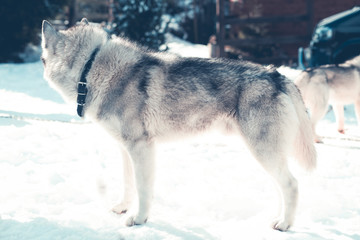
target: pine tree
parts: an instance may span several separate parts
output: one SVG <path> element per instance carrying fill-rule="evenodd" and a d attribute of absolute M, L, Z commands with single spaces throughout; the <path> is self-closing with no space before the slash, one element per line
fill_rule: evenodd
<path fill-rule="evenodd" d="M 114 0 L 113 13 L 114 13 L 113 32 L 114 34 L 126 37 L 143 45 L 156 50 L 164 43 L 166 27 L 162 26 L 162 16 L 166 7 L 162 0 Z"/>

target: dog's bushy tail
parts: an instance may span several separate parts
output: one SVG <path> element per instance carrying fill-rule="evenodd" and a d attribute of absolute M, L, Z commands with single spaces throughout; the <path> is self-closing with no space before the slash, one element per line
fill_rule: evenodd
<path fill-rule="evenodd" d="M 313 140 L 314 138 L 310 120 L 301 96 L 300 92 L 294 84 L 287 84 L 287 88 L 290 93 L 293 104 L 295 108 L 299 123 L 298 132 L 297 132 L 294 144 L 294 156 L 299 162 L 299 164 L 307 170 L 312 170 L 316 167 L 316 163 L 317 155 Z"/>

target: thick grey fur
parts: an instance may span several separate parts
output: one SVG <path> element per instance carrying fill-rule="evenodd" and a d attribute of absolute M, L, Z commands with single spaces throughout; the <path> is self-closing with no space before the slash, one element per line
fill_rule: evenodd
<path fill-rule="evenodd" d="M 287 167 L 287 158 L 293 154 L 305 168 L 310 169 L 316 165 L 316 154 L 312 139 L 311 126 L 299 92 L 293 83 L 280 74 L 273 68 L 268 68 L 248 62 L 217 59 L 183 58 L 169 54 L 152 52 L 124 39 L 110 36 L 98 26 L 83 20 L 79 25 L 65 31 L 55 31 L 49 22 L 43 21 L 42 44 L 43 48 L 44 76 L 69 102 L 76 103 L 77 85 L 85 64 L 95 49 L 100 48 L 87 77 L 88 94 L 84 110 L 86 116 L 101 124 L 123 147 L 124 177 L 125 185 L 124 200 L 112 210 L 120 214 L 127 212 L 134 202 L 136 206 L 129 212 L 126 224 L 130 226 L 145 223 L 148 218 L 153 193 L 154 175 L 154 144 L 162 140 L 173 139 L 203 131 L 212 127 L 219 126 L 224 130 L 242 135 L 255 157 L 276 181 L 282 193 L 284 202 L 279 219 L 272 224 L 274 228 L 283 231 L 287 230 L 294 221 L 297 198 L 297 183 Z"/>

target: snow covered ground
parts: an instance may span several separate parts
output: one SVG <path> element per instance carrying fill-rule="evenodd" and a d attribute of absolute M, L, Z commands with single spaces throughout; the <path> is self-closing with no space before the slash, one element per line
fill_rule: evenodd
<path fill-rule="evenodd" d="M 360 240 L 360 130 L 357 126 L 353 106 L 346 106 L 346 135 L 337 134 L 332 110 L 320 123 L 319 132 L 325 137 L 324 144 L 316 145 L 318 152 L 318 169 L 311 174 L 304 172 L 294 161 L 290 162 L 292 171 L 299 181 L 300 195 L 296 221 L 292 229 L 285 233 L 272 230 L 269 225 L 277 213 L 279 199 L 275 187 L 270 178 L 252 157 L 242 142 L 238 138 L 209 135 L 190 140 L 159 145 L 157 156 L 157 177 L 152 212 L 147 225 L 128 228 L 123 226 L 124 218 L 111 213 L 110 209 L 122 198 L 122 165 L 119 150 L 115 141 L 94 124 L 79 119 L 75 114 L 75 106 L 66 105 L 58 94 L 50 88 L 42 77 L 42 64 L 37 62 L 25 64 L 0 64 L 0 240 L 46 240 L 67 239 L 71 240 L 176 239 L 197 240 L 204 239 L 305 240 L 309 239 Z M 207 53 L 207 46 L 196 46 L 172 38 L 169 45 L 172 51 L 188 56 L 192 54 L 205 57 Z M 299 72 L 282 66 L 279 70 L 292 78 Z"/>

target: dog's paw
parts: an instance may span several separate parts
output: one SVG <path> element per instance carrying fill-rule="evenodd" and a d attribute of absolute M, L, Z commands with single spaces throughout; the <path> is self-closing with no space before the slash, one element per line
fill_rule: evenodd
<path fill-rule="evenodd" d="M 322 138 L 318 136 L 315 136 L 314 141 L 316 143 L 322 144 L 323 142 Z"/>
<path fill-rule="evenodd" d="M 132 226 L 145 224 L 147 222 L 147 218 L 142 218 L 138 216 L 132 216 L 128 217 L 128 218 L 125 223 L 127 227 L 131 227 Z"/>
<path fill-rule="evenodd" d="M 283 232 L 287 231 L 290 227 L 291 225 L 290 223 L 283 220 L 277 220 L 272 223 L 272 228 L 276 230 L 282 231 Z"/>
<path fill-rule="evenodd" d="M 338 132 L 341 134 L 345 134 L 345 130 L 343 129 L 338 129 Z"/>
<path fill-rule="evenodd" d="M 116 213 L 117 214 L 124 214 L 128 211 L 129 207 L 128 204 L 121 203 L 117 205 L 112 208 L 112 212 Z"/>

